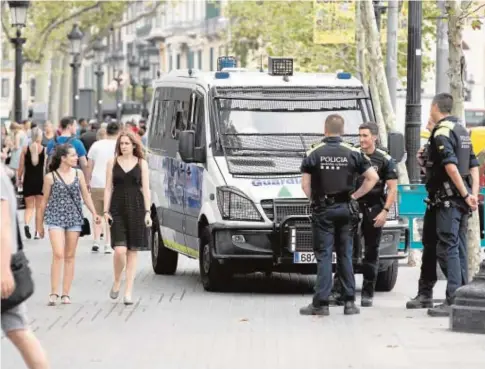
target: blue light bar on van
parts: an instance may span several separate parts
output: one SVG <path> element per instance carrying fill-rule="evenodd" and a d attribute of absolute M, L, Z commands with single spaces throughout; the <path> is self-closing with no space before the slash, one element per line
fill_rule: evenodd
<path fill-rule="evenodd" d="M 215 73 L 215 78 L 218 79 L 228 79 L 230 76 L 231 75 L 227 72 L 219 71 Z"/>
<path fill-rule="evenodd" d="M 338 73 L 337 74 L 337 79 L 351 79 L 352 76 L 351 73 L 345 72 L 340 72 Z"/>
<path fill-rule="evenodd" d="M 217 58 L 217 70 L 220 71 L 225 68 L 236 68 L 237 66 L 237 61 L 235 57 L 231 56 L 222 56 Z"/>

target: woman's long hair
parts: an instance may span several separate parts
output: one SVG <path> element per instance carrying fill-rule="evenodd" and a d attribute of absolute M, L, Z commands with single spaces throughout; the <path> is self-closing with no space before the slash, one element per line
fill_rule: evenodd
<path fill-rule="evenodd" d="M 69 151 L 69 150 L 75 148 L 70 144 L 63 144 L 55 147 L 55 151 L 53 155 L 52 156 L 48 169 L 49 172 L 53 172 L 57 170 L 60 166 L 62 157 L 66 157 L 68 155 Z"/>
<path fill-rule="evenodd" d="M 30 146 L 31 160 L 33 165 L 36 166 L 39 162 L 39 153 L 38 148 L 42 140 L 43 136 L 42 130 L 40 128 L 36 127 L 32 129 L 31 140 L 32 138 L 32 143 Z"/>
<path fill-rule="evenodd" d="M 134 145 L 133 154 L 135 156 L 140 159 L 144 159 L 144 153 L 143 153 L 141 140 L 133 133 L 127 130 L 120 133 L 116 143 L 115 156 L 121 156 L 122 154 L 120 148 L 120 142 L 122 137 L 128 137 L 133 145 Z"/>

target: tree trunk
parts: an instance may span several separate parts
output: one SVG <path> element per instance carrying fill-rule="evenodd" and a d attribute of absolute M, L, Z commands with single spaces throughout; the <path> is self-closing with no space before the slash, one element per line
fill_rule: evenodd
<path fill-rule="evenodd" d="M 462 38 L 464 23 L 464 15 L 462 9 L 463 2 L 459 0 L 447 0 L 445 5 L 448 16 L 448 24 L 449 62 L 450 92 L 454 100 L 454 104 L 452 114 L 461 119 L 464 123 L 464 82 L 466 65 L 462 47 Z M 469 274 L 469 280 L 478 272 L 481 259 L 479 217 L 476 211 L 469 220 L 467 236 L 468 264 Z"/>
<path fill-rule="evenodd" d="M 356 53 L 357 65 L 357 71 L 359 75 L 359 78 L 364 85 L 367 80 L 365 57 L 366 52 L 365 35 L 362 19 L 362 8 L 360 4 L 361 3 L 357 3 L 356 7 L 356 41 L 357 49 Z"/>

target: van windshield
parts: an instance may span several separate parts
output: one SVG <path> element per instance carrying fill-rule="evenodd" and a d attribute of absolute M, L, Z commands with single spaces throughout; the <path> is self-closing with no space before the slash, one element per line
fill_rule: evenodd
<path fill-rule="evenodd" d="M 258 99 L 220 98 L 216 99 L 216 107 L 218 115 L 218 129 L 221 146 L 228 163 L 229 169 L 232 174 L 252 175 L 267 174 L 289 175 L 299 173 L 301 161 L 307 151 L 312 145 L 321 141 L 323 137 L 325 119 L 332 114 L 340 114 L 345 120 L 345 133 L 355 136 L 349 141 L 355 143 L 359 125 L 363 123 L 363 118 L 359 99 L 313 100 L 298 100 Z"/>

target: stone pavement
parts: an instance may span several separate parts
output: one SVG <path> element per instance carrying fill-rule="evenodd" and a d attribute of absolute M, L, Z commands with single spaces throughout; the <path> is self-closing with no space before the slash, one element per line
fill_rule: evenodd
<path fill-rule="evenodd" d="M 397 285 L 393 292 L 377 294 L 374 308 L 362 309 L 361 315 L 346 317 L 341 307 L 332 308 L 329 318 L 299 316 L 298 309 L 311 301 L 313 277 L 290 275 L 273 275 L 270 279 L 260 274 L 237 278 L 229 293 L 207 293 L 200 284 L 196 261 L 181 256 L 176 276 L 158 276 L 153 273 L 148 252 L 140 253 L 134 296 L 136 304 L 127 308 L 120 302 L 112 302 L 108 296 L 111 285 L 112 255 L 91 254 L 91 240 L 82 240 L 78 248 L 75 280 L 71 293 L 73 305 L 46 306 L 49 290 L 50 246 L 47 240 L 26 241 L 26 250 L 35 276 L 36 292 L 28 303 L 30 324 L 48 353 L 53 369 L 195 369 L 332 368 L 383 369 L 396 368 L 483 369 L 485 361 L 485 336 L 449 332 L 447 318 L 427 318 L 425 310 L 408 311 L 404 307 L 406 300 L 415 294 L 419 269 L 402 266 Z M 19 369 L 24 367 L 20 357 L 8 340 L 2 338 L 2 369 Z M 444 298 L 444 281 L 439 281 L 436 290 L 436 298 Z"/>

